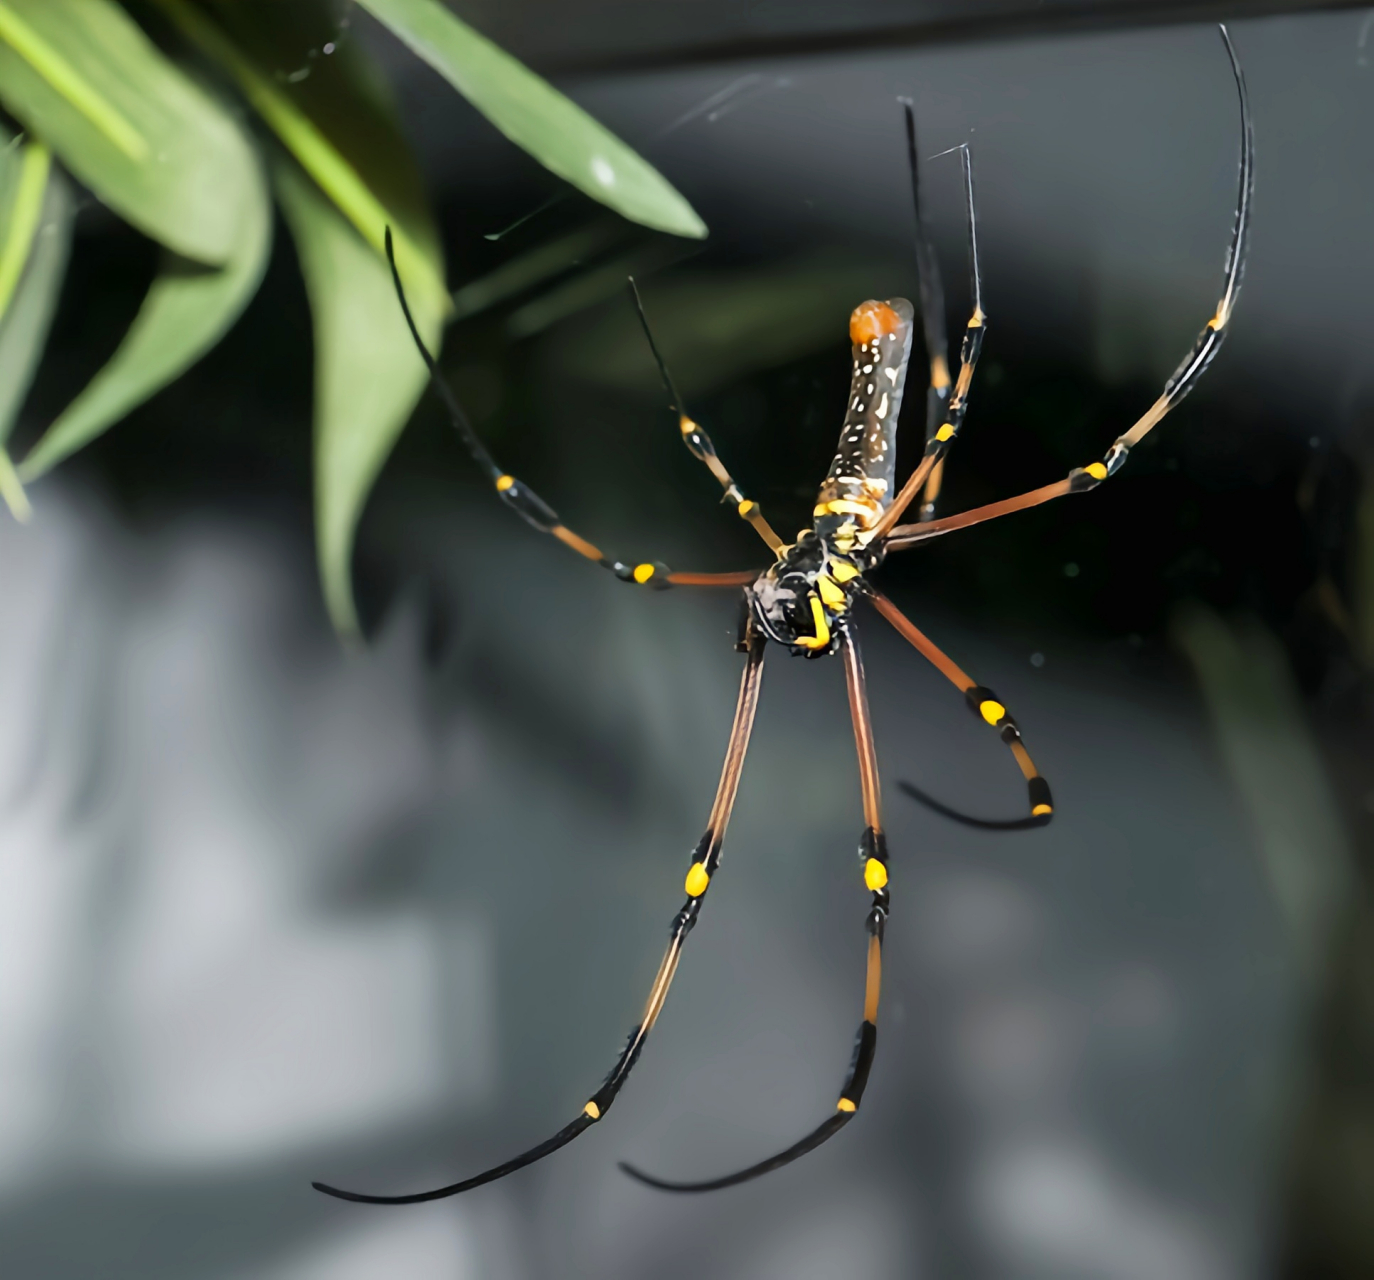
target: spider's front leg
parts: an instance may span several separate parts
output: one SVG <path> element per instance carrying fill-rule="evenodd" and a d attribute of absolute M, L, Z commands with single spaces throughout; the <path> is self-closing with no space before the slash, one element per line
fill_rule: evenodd
<path fill-rule="evenodd" d="M 883 521 L 883 553 L 904 549 L 945 533 L 1033 507 L 1066 495 L 1090 491 L 1122 467 L 1131 450 L 1190 392 L 1221 347 L 1232 319 L 1241 281 L 1248 235 L 1254 166 L 1253 129 L 1244 77 L 1225 25 L 1220 30 L 1238 92 L 1241 120 L 1241 147 L 1238 194 L 1232 234 L 1224 267 L 1222 292 L 1213 316 L 1200 333 L 1189 353 L 1168 380 L 1158 398 L 1127 431 L 1118 436 L 1101 460 L 1073 470 L 1065 479 L 1016 496 L 955 515 L 917 524 L 901 525 Z"/>

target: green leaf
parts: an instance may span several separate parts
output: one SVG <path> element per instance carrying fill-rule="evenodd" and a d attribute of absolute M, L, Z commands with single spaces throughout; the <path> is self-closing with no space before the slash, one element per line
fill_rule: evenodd
<path fill-rule="evenodd" d="M 646 161 L 550 84 L 457 18 L 437 0 L 359 0 L 363 6 L 444 77 L 508 138 L 555 174 L 632 221 L 683 237 L 704 238 L 708 229 L 686 200 Z"/>
<path fill-rule="evenodd" d="M 129 222 L 176 253 L 217 266 L 233 255 L 250 192 L 249 155 L 238 132 L 209 98 L 162 54 L 118 6 L 107 0 L 0 0 L 0 103 L 58 154 L 70 171 Z"/>
<path fill-rule="evenodd" d="M 0 129 L 0 206 L 0 275 L 8 280 L 13 260 L 19 268 L 11 286 L 6 288 L 0 323 L 0 444 L 8 437 L 42 353 L 63 280 L 70 243 L 73 202 L 69 185 L 50 163 L 50 153 L 40 143 L 16 144 Z"/>
<path fill-rule="evenodd" d="M 0 317 L 6 311 L 28 259 L 39 224 L 51 166 L 51 152 L 39 142 L 16 147 L 6 158 L 6 172 L 0 180 L 0 191 L 12 192 L 4 212 L 4 228 L 0 235 Z"/>
<path fill-rule="evenodd" d="M 0 203 L 5 204 L 0 233 L 0 260 L 7 275 L 12 256 L 19 261 L 19 273 L 9 292 L 0 325 L 0 496 L 17 519 L 26 520 L 31 510 L 9 454 L 3 448 L 39 364 L 60 291 L 69 250 L 73 204 L 69 185 L 52 165 L 46 148 L 34 142 L 20 148 L 0 129 L 0 143 L 9 143 L 0 154 Z M 28 208 L 41 173 L 36 210 Z"/>
<path fill-rule="evenodd" d="M 269 255 L 272 227 L 271 197 L 261 163 L 250 151 L 240 195 L 242 218 L 231 256 L 221 268 L 206 267 L 169 253 L 124 341 L 104 367 L 40 438 L 19 468 L 24 481 L 35 479 L 103 432 L 188 369 L 218 342 L 256 292 Z"/>
<path fill-rule="evenodd" d="M 352 594 L 350 566 L 357 522 L 371 487 L 425 386 L 427 374 L 401 316 L 387 264 L 376 256 L 338 209 L 290 162 L 284 159 L 273 166 L 277 192 L 296 244 L 314 322 L 315 352 L 315 472 L 317 541 L 325 600 L 335 627 L 345 636 L 356 636 L 359 628 Z M 417 297 L 411 300 L 419 330 L 433 349 L 441 332 L 440 311 L 428 300 Z"/>
<path fill-rule="evenodd" d="M 244 0 L 221 6 L 218 22 L 186 0 L 159 0 L 160 6 L 189 40 L 230 73 L 252 106 L 381 258 L 386 226 L 392 226 L 398 264 L 416 297 L 446 311 L 448 298 L 438 240 L 408 147 L 394 122 L 384 87 L 358 49 L 347 45 L 315 64 L 309 77 L 294 84 L 264 68 L 279 68 L 288 49 L 298 60 L 309 39 L 299 33 L 302 18 L 311 14 L 315 6 Z"/>

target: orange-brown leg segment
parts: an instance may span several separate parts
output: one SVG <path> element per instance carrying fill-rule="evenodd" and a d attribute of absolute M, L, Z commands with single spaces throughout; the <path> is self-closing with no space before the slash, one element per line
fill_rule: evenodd
<path fill-rule="evenodd" d="M 622 1161 L 620 1168 L 635 1179 L 657 1189 L 678 1192 L 702 1192 L 720 1189 L 749 1181 L 789 1164 L 826 1142 L 858 1112 L 876 1051 L 876 1021 L 881 984 L 882 944 L 890 904 L 886 845 L 882 829 L 879 780 L 862 661 L 851 624 L 846 622 L 840 632 L 840 651 L 843 658 L 856 743 L 866 825 L 860 844 L 864 880 L 873 897 L 866 924 L 868 936 L 863 1014 L 850 1066 L 834 1112 L 808 1135 L 780 1153 L 740 1171 L 710 1180 L 689 1183 L 656 1178 Z"/>
<path fill-rule="evenodd" d="M 566 526 L 556 512 L 529 486 L 500 468 L 475 431 L 451 387 L 443 379 L 414 322 L 395 261 L 391 229 L 385 230 L 385 246 L 396 292 L 412 338 L 428 370 L 431 383 L 449 413 L 452 424 L 477 464 L 486 474 L 500 500 L 533 528 L 552 536 L 579 555 L 613 572 L 620 580 L 661 590 L 673 585 L 739 585 L 752 581 L 757 574 L 675 574 L 662 562 L 650 561 L 628 564 L 606 556 L 600 548 Z"/>
<path fill-rule="evenodd" d="M 1006 820 L 984 819 L 965 814 L 939 801 L 907 782 L 897 784 L 905 793 L 933 810 L 963 824 L 986 829 L 1011 830 L 1039 827 L 1050 823 L 1053 813 L 1053 799 L 1048 783 L 1040 774 L 1024 745 L 1019 729 L 1006 707 L 990 689 L 980 685 L 928 639 L 884 594 L 869 586 L 865 593 L 885 619 L 964 694 L 968 706 L 976 717 L 997 730 L 1001 739 L 1008 747 L 1027 784 L 1030 814 L 1023 818 Z"/>
<path fill-rule="evenodd" d="M 446 1198 L 499 1179 L 549 1155 L 572 1141 L 606 1114 L 632 1070 L 666 1000 L 687 936 L 692 931 L 719 863 L 723 840 L 737 795 L 741 773 L 758 704 L 764 657 L 764 640 L 750 628 L 744 643 L 748 655 L 720 781 L 706 830 L 696 848 L 685 880 L 686 902 L 674 918 L 668 944 L 653 981 L 641 1016 L 610 1073 L 576 1118 L 550 1138 L 510 1160 L 460 1182 L 429 1191 L 396 1196 L 381 1196 L 347 1191 L 319 1182 L 311 1184 L 319 1191 L 343 1200 L 379 1204 L 410 1204 Z"/>
<path fill-rule="evenodd" d="M 1189 393 L 1220 349 L 1232 317 L 1239 290 L 1247 245 L 1253 177 L 1253 148 L 1252 125 L 1245 82 L 1225 25 L 1219 27 L 1238 92 L 1241 121 L 1241 147 L 1238 196 L 1232 233 L 1224 269 L 1223 288 L 1213 316 L 1206 324 L 1188 354 L 1167 381 L 1159 397 L 1126 432 L 1117 437 L 1101 460 L 1071 471 L 1066 479 L 1008 499 L 953 516 L 916 524 L 896 525 L 896 517 L 880 521 L 884 552 L 900 550 L 939 535 L 1044 503 L 1068 494 L 1087 492 L 1118 471 L 1136 445 Z M 963 380 L 963 370 L 956 386 L 951 413 Z"/>

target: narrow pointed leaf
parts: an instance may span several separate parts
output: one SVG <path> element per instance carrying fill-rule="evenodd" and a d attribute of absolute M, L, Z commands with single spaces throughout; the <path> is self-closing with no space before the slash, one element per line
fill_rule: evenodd
<path fill-rule="evenodd" d="M 25 154 L 41 147 L 30 143 L 22 149 L 6 147 L 0 166 L 0 203 L 5 211 L 0 230 L 0 259 L 8 255 L 16 233 L 28 241 L 21 268 L 0 320 L 0 445 L 7 440 L 41 358 L 63 280 L 70 245 L 73 202 L 69 184 L 52 165 L 45 166 L 44 183 L 36 223 L 30 236 L 22 236 L 23 211 L 16 227 L 15 208 L 17 190 L 22 184 L 26 164 L 31 176 L 37 164 Z M 0 144 L 11 141 L 0 130 Z M 17 476 L 10 481 L 11 489 L 18 484 Z"/>
<path fill-rule="evenodd" d="M 219 268 L 206 267 L 169 252 L 124 341 L 105 366 L 47 430 L 23 461 L 19 473 L 27 481 L 38 477 L 109 428 L 188 369 L 218 342 L 256 292 L 270 251 L 273 207 L 261 162 L 251 156 L 242 172 L 248 179 L 241 192 L 242 219 L 231 257 Z"/>
<path fill-rule="evenodd" d="M 51 152 L 40 141 L 15 148 L 5 158 L 5 172 L 0 178 L 0 197 L 4 200 L 3 225 L 0 229 L 0 318 L 6 312 L 28 260 L 39 225 L 51 166 Z"/>
<path fill-rule="evenodd" d="M 278 194 L 297 248 L 312 313 L 315 351 L 315 476 L 317 541 L 324 595 L 333 624 L 346 637 L 359 631 L 351 584 L 351 560 L 357 523 L 371 487 L 425 386 L 427 375 L 402 318 L 386 262 L 376 256 L 341 212 L 292 162 L 283 159 L 273 167 Z M 427 299 L 412 298 L 416 319 L 428 345 L 436 345 L 441 329 L 440 310 Z"/>
<path fill-rule="evenodd" d="M 464 95 L 499 130 L 549 170 L 632 221 L 683 237 L 704 238 L 708 229 L 683 196 L 645 160 L 554 87 L 452 14 L 439 0 L 359 0 L 362 5 Z"/>
<path fill-rule="evenodd" d="M 344 45 L 312 66 L 310 75 L 294 83 L 279 76 L 280 67 L 300 58 L 311 39 L 304 31 L 317 6 L 298 2 L 285 6 L 274 0 L 237 0 L 217 7 L 214 16 L 185 0 L 159 0 L 160 7 L 194 45 L 228 72 L 258 114 L 381 258 L 385 228 L 392 226 L 398 262 L 414 294 L 437 307 L 448 308 L 441 251 L 416 168 L 395 122 L 384 84 L 355 44 Z"/>
<path fill-rule="evenodd" d="M 234 253 L 246 198 L 245 152 L 240 135 L 210 98 L 157 49 L 119 6 L 108 0 L 0 0 L 0 102 L 30 131 L 50 146 L 71 172 L 130 223 L 171 250 L 199 262 L 221 264 Z"/>

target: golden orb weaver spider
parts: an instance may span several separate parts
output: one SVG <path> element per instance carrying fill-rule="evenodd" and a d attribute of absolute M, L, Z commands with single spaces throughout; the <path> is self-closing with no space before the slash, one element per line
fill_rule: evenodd
<path fill-rule="evenodd" d="M 386 247 L 405 320 L 457 430 L 501 499 L 529 524 L 629 582 L 658 589 L 675 586 L 744 587 L 744 623 L 738 648 L 747 656 L 716 798 L 685 878 L 686 901 L 673 920 L 669 940 L 639 1021 L 611 1071 L 572 1122 L 530 1150 L 461 1182 L 425 1192 L 390 1196 L 356 1193 L 315 1182 L 315 1189 L 344 1200 L 402 1205 L 449 1197 L 504 1177 L 562 1148 L 605 1116 L 631 1072 L 665 1002 L 683 951 L 718 867 L 759 699 L 765 650 L 770 640 L 803 657 L 842 656 L 857 750 L 865 823 L 858 847 L 870 896 L 864 1012 L 851 1061 L 834 1113 L 793 1146 L 736 1173 L 698 1183 L 661 1180 L 622 1163 L 621 1169 L 647 1185 L 668 1191 L 701 1192 L 736 1185 L 781 1167 L 825 1143 L 856 1115 L 875 1055 L 884 932 L 890 906 L 888 859 L 881 814 L 879 778 L 864 672 L 850 605 L 863 598 L 964 694 L 972 712 L 1000 733 L 1027 782 L 1029 814 L 1019 820 L 990 821 L 957 812 L 903 782 L 906 793 L 947 816 L 973 825 L 1006 829 L 1048 824 L 1054 811 L 1049 785 L 1035 767 L 1007 707 L 944 654 L 866 578 L 890 552 L 1071 494 L 1086 493 L 1119 470 L 1131 450 L 1191 390 L 1224 341 L 1238 295 L 1248 228 L 1253 169 L 1252 127 L 1244 79 L 1225 25 L 1220 30 L 1238 93 L 1241 117 L 1239 192 L 1220 300 L 1213 315 L 1152 406 L 1096 460 L 1052 484 L 952 516 L 934 518 L 944 459 L 961 426 L 988 321 L 981 302 L 971 152 L 961 144 L 973 310 L 964 335 L 957 378 L 949 374 L 938 268 L 921 220 L 914 115 L 905 103 L 908 152 L 916 214 L 916 245 L 924 335 L 930 367 L 925 455 L 894 497 L 895 437 L 914 333 L 915 310 L 906 299 L 864 302 L 850 316 L 854 375 L 840 445 L 815 502 L 813 525 L 785 544 L 723 465 L 707 432 L 688 415 L 655 342 L 633 281 L 633 299 L 690 452 L 709 468 L 740 517 L 750 523 L 776 557 L 766 569 L 728 573 L 673 572 L 660 562 L 622 563 L 567 527 L 537 494 L 500 468 L 480 441 L 415 327 L 395 263 L 389 228 Z M 898 522 L 920 496 L 919 523 Z"/>

